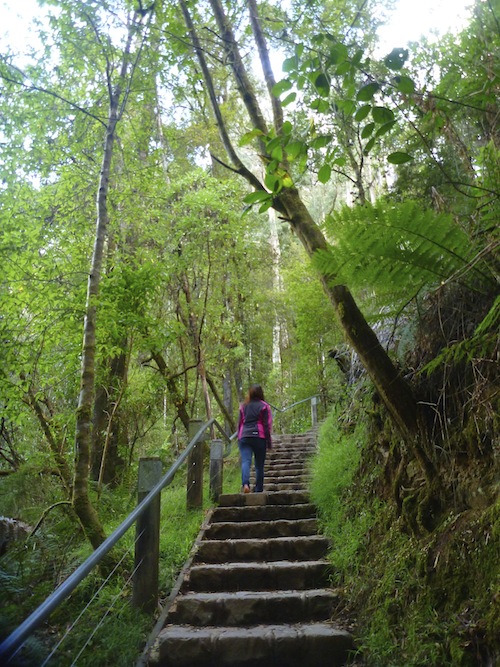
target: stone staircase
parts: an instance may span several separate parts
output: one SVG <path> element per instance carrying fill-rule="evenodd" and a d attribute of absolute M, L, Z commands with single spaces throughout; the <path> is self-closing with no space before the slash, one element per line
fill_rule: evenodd
<path fill-rule="evenodd" d="M 224 495 L 205 523 L 192 553 L 170 597 L 171 602 L 161 622 L 162 627 L 149 653 L 147 664 L 156 667 L 286 667 L 336 667 L 345 664 L 354 644 L 350 634 L 337 628 L 331 619 L 338 598 L 329 587 L 329 565 L 325 558 L 328 547 L 327 539 L 317 534 L 315 509 L 308 499 L 306 460 L 315 449 L 315 433 L 299 435 L 275 436 L 273 449 L 266 458 L 264 493 Z"/>

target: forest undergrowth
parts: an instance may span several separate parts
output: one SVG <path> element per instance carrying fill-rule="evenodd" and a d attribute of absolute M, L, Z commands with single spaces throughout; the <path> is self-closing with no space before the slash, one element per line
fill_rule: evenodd
<path fill-rule="evenodd" d="M 68 600 L 58 607 L 36 633 L 27 640 L 20 653 L 9 663 L 15 667 L 38 667 L 43 664 L 63 666 L 75 663 L 82 666 L 109 665 L 128 667 L 136 662 L 155 621 L 150 615 L 142 614 L 131 606 L 132 585 L 131 576 L 134 566 L 134 543 L 135 531 L 131 528 L 116 547 L 115 556 L 119 567 L 106 581 L 99 568 L 94 569 L 75 590 Z M 0 636 L 6 636 L 19 624 L 91 554 L 91 548 L 67 507 L 63 505 L 50 513 L 37 532 L 26 541 L 12 542 L 2 559 L 0 571 Z M 159 607 L 168 596 L 191 549 L 210 503 L 206 492 L 203 510 L 186 510 L 185 476 L 181 471 L 162 495 L 161 509 Z M 29 485 L 29 470 L 23 469 L 18 476 L 12 475 L 8 482 L 12 485 L 9 505 L 25 501 L 29 492 L 34 523 L 39 514 L 39 508 L 57 502 L 53 485 Z M 99 501 L 103 516 L 107 517 L 106 528 L 109 535 L 134 507 L 136 494 L 133 486 L 105 489 Z M 225 467 L 224 490 L 234 491 L 238 484 L 239 468 L 234 450 Z M 29 512 L 22 515 L 29 519 Z"/>
<path fill-rule="evenodd" d="M 331 539 L 332 585 L 342 592 L 338 618 L 357 636 L 359 651 L 355 664 L 385 667 L 433 665 L 441 667 L 474 667 L 499 664 L 500 651 L 500 505 L 498 490 L 498 389 L 493 371 L 496 347 L 490 348 L 490 358 L 465 359 L 460 356 L 433 367 L 430 375 L 425 375 L 426 360 L 445 356 L 443 343 L 436 339 L 440 336 L 461 340 L 452 329 L 452 298 L 445 300 L 439 313 L 444 324 L 440 329 L 425 321 L 409 361 L 421 390 L 434 405 L 436 415 L 445 415 L 445 438 L 441 429 L 443 419 L 434 421 L 434 458 L 436 475 L 420 523 L 415 518 L 424 482 L 421 470 L 392 427 L 372 387 L 362 378 L 345 388 L 344 394 L 319 431 L 319 451 L 312 464 L 312 496 L 319 508 L 324 531 Z M 462 319 L 460 325 L 470 331 L 469 323 Z"/>

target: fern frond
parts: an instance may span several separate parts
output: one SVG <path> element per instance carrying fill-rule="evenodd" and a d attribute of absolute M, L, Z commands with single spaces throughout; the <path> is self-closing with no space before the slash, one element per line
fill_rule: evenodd
<path fill-rule="evenodd" d="M 390 204 L 386 202 L 350 208 L 346 206 L 325 221 L 326 233 L 331 242 L 330 250 L 317 253 L 316 265 L 320 271 L 327 275 L 334 276 L 337 282 L 344 282 L 354 289 L 369 289 L 385 299 L 391 298 L 394 305 L 406 302 L 416 289 L 429 288 L 446 280 L 469 263 L 472 255 L 470 239 L 449 215 L 424 209 L 418 202 L 408 201 L 400 204 Z M 479 265 L 466 276 L 471 289 L 480 290 L 487 279 Z"/>

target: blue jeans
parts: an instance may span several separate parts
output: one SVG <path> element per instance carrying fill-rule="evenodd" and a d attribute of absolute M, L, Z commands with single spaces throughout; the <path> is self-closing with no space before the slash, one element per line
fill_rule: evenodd
<path fill-rule="evenodd" d="M 250 485 L 250 472 L 253 454 L 255 461 L 255 476 L 256 478 L 254 492 L 263 492 L 264 472 L 264 466 L 266 455 L 266 443 L 265 439 L 254 437 L 245 437 L 238 441 L 241 458 L 242 485 Z"/>

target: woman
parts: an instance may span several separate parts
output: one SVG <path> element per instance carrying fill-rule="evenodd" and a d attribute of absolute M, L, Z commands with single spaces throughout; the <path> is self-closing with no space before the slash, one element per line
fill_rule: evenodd
<path fill-rule="evenodd" d="M 271 433 L 272 425 L 272 415 L 270 405 L 265 402 L 262 387 L 257 384 L 252 384 L 249 389 L 246 399 L 241 405 L 239 410 L 238 443 L 241 456 L 242 488 L 244 493 L 250 493 L 250 471 L 253 454 L 255 461 L 255 474 L 256 478 L 254 492 L 263 492 L 264 472 L 264 466 L 267 449 L 271 449 L 272 445 Z"/>

